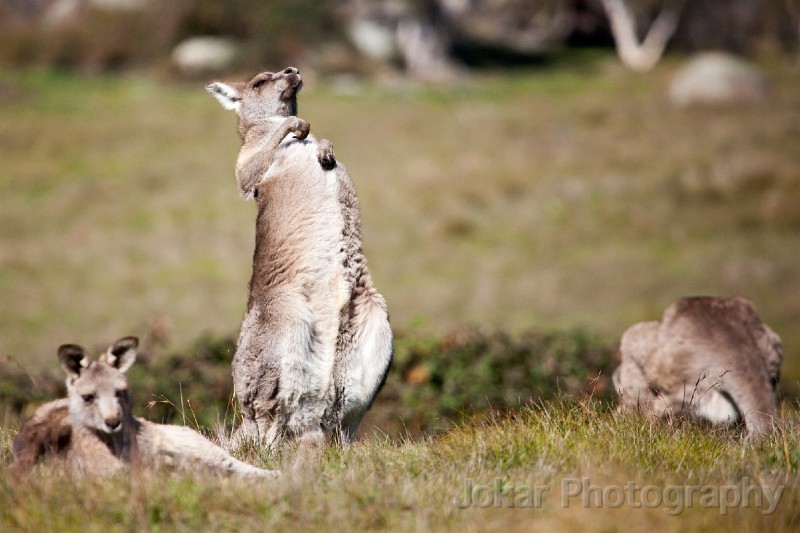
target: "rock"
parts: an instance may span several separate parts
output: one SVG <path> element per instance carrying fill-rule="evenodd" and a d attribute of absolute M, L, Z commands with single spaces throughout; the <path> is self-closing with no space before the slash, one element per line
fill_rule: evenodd
<path fill-rule="evenodd" d="M 113 11 L 132 11 L 139 10 L 145 7 L 147 3 L 147 0 L 89 0 L 88 4 L 93 7 Z"/>
<path fill-rule="evenodd" d="M 42 19 L 42 23 L 45 28 L 58 28 L 76 16 L 82 6 L 80 0 L 56 0 L 45 10 Z"/>
<path fill-rule="evenodd" d="M 695 56 L 674 77 L 669 88 L 669 99 L 674 105 L 683 106 L 698 104 L 745 104 L 766 100 L 770 93 L 769 83 L 765 76 L 753 65 L 735 56 L 720 52 L 704 52 Z"/>
<path fill-rule="evenodd" d="M 349 26 L 348 34 L 351 41 L 358 51 L 365 56 L 371 59 L 381 61 L 388 61 L 395 57 L 397 50 L 396 50 L 394 33 L 393 29 L 377 22 L 367 19 L 361 19 L 353 21 Z"/>
<path fill-rule="evenodd" d="M 58 28 L 65 25 L 71 21 L 83 11 L 88 8 L 98 10 L 116 12 L 132 12 L 139 11 L 145 8 L 147 4 L 147 0 L 53 0 L 51 3 L 43 2 L 45 6 L 42 16 L 42 23 L 45 28 Z"/>
<path fill-rule="evenodd" d="M 174 64 L 183 72 L 187 74 L 196 74 L 226 70 L 233 65 L 239 50 L 239 45 L 236 40 L 228 38 L 205 36 L 189 38 L 183 41 L 174 48 L 171 57 Z"/>

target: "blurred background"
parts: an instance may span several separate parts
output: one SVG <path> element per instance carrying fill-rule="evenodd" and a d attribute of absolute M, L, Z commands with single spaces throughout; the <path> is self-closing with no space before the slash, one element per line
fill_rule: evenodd
<path fill-rule="evenodd" d="M 147 393 L 177 398 L 176 374 L 199 384 L 204 373 L 174 374 L 187 361 L 211 361 L 217 399 L 230 397 L 228 365 L 244 309 L 253 249 L 255 206 L 239 199 L 232 172 L 239 145 L 235 117 L 203 91 L 210 79 L 246 79 L 259 71 L 299 66 L 306 82 L 298 108 L 317 136 L 331 139 L 360 193 L 366 253 L 377 285 L 387 298 L 398 339 L 398 361 L 384 397 L 417 407 L 438 400 L 453 412 L 481 405 L 518 402 L 559 390 L 605 392 L 620 334 L 634 322 L 657 319 L 671 300 L 690 295 L 746 296 L 785 341 L 784 395 L 796 398 L 800 367 L 800 0 L 228 0 L 0 0 L 0 402 L 18 412 L 29 398 L 51 395 L 40 374 L 61 381 L 54 354 L 58 344 L 73 342 L 99 348 L 126 334 L 144 338 L 145 364 L 158 369 L 165 381 L 149 381 Z"/>

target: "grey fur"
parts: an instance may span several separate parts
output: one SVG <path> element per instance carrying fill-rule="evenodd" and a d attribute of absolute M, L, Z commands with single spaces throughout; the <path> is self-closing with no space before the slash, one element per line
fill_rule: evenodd
<path fill-rule="evenodd" d="M 382 385 L 392 358 L 392 340 L 385 300 L 375 289 L 362 251 L 359 203 L 345 167 L 336 161 L 330 141 L 316 141 L 308 132 L 308 123 L 290 115 L 296 108 L 296 92 L 303 84 L 296 69 L 288 68 L 281 73 L 261 73 L 246 83 L 210 83 L 207 88 L 227 108 L 237 112 L 242 145 L 235 170 L 241 196 L 257 200 L 256 241 L 247 307 L 232 365 L 235 393 L 244 416 L 234 441 L 253 438 L 277 447 L 284 438 L 319 441 L 326 432 L 345 444 L 351 441 L 366 410 Z"/>
<path fill-rule="evenodd" d="M 743 419 L 750 435 L 759 435 L 770 431 L 777 413 L 776 392 L 782 358 L 781 338 L 759 319 L 751 302 L 741 297 L 731 298 L 697 297 L 678 300 L 666 308 L 661 321 L 637 323 L 622 335 L 620 349 L 622 361 L 612 377 L 620 399 L 620 409 L 637 408 L 650 415 L 659 416 L 686 410 L 699 417 L 718 424 Z"/>
<path fill-rule="evenodd" d="M 77 473 L 102 476 L 114 474 L 129 464 L 137 466 L 145 465 L 183 467 L 250 477 L 276 477 L 278 472 L 261 469 L 239 461 L 196 431 L 184 426 L 158 424 L 133 416 L 125 373 L 135 360 L 138 341 L 135 337 L 124 337 L 113 344 L 95 361 L 89 361 L 80 345 L 63 345 L 58 352 L 59 360 L 67 376 L 67 397 L 41 405 L 18 432 L 13 444 L 14 466 L 17 471 L 28 471 L 44 458 L 51 457 L 63 459 L 69 469 Z"/>

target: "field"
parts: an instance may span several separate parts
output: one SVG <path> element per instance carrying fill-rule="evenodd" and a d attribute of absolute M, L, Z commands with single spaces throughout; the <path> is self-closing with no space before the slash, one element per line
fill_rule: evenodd
<path fill-rule="evenodd" d="M 30 478 L 16 478 L 0 466 L 0 522 L 6 530 L 45 531 L 220 531 L 309 530 L 342 531 L 383 530 L 436 531 L 796 531 L 800 520 L 797 475 L 800 422 L 794 413 L 786 422 L 782 436 L 755 444 L 728 433 L 715 433 L 682 423 L 652 425 L 637 418 L 617 417 L 597 404 L 555 401 L 542 408 L 520 410 L 513 419 L 488 419 L 457 428 L 440 437 L 391 442 L 376 435 L 345 450 L 325 448 L 311 466 L 297 466 L 289 456 L 265 460 L 255 449 L 243 456 L 256 463 L 285 467 L 283 480 L 258 483 L 194 476 L 181 476 L 149 472 L 100 483 L 80 483 L 45 469 Z"/>
<path fill-rule="evenodd" d="M 329 137 L 354 179 L 362 204 L 366 251 L 377 285 L 387 296 L 394 328 L 435 335 L 469 322 L 508 330 L 585 328 L 614 340 L 635 321 L 654 319 L 674 298 L 692 294 L 745 295 L 753 300 L 763 319 L 785 338 L 788 376 L 798 376 L 797 360 L 800 278 L 800 126 L 799 70 L 789 65 L 766 65 L 775 84 L 772 102 L 748 107 L 676 110 L 667 104 L 664 90 L 676 64 L 670 62 L 646 77 L 625 72 L 610 58 L 487 76 L 451 89 L 355 87 L 344 93 L 322 80 L 307 80 L 299 110 L 319 136 Z M 179 348 L 206 332 L 235 333 L 243 312 L 253 244 L 254 206 L 238 199 L 232 173 L 239 142 L 232 113 L 224 111 L 197 83 L 176 86 L 136 77 L 82 78 L 36 71 L 0 74 L 0 187 L 1 201 L 0 350 L 26 365 L 49 365 L 56 345 L 69 341 L 100 345 L 128 333 L 145 335 L 157 322 Z"/>
<path fill-rule="evenodd" d="M 109 486 L 80 485 L 47 472 L 30 480 L 18 480 L 0 464 L 0 522 L 13 529 L 120 530 L 263 530 L 265 526 L 346 529 L 494 530 L 563 529 L 635 530 L 736 528 L 792 530 L 800 519 L 798 480 L 800 347 L 800 66 L 787 60 L 761 64 L 774 85 L 772 99 L 759 105 L 677 109 L 667 103 L 666 86 L 682 60 L 672 57 L 647 76 L 627 72 L 611 57 L 588 52 L 530 69 L 480 73 L 453 88 L 424 88 L 396 80 L 363 83 L 308 77 L 299 110 L 317 136 L 332 139 L 360 194 L 366 252 L 376 284 L 386 297 L 398 338 L 398 363 L 357 445 L 343 451 L 325 447 L 317 466 L 275 484 L 253 487 L 222 480 L 153 474 L 116 480 Z M 203 428 L 228 415 L 230 339 L 242 319 L 251 264 L 255 207 L 238 198 L 232 171 L 239 144 L 234 118 L 203 90 L 204 81 L 176 83 L 138 74 L 82 77 L 51 70 L 0 71 L 0 414 L 0 452 L 7 463 L 18 420 L 33 404 L 58 393 L 57 345 L 73 341 L 98 349 L 122 335 L 140 335 L 146 355 L 134 380 L 137 411 L 157 420 L 198 420 Z M 669 301 L 695 294 L 745 295 L 784 340 L 783 431 L 764 443 L 750 443 L 735 432 L 708 432 L 679 420 L 660 425 L 613 415 L 608 380 L 619 335 L 633 322 L 656 319 Z M 667 506 L 587 509 L 576 499 L 565 509 L 559 492 L 566 480 L 585 477 L 602 486 L 736 486 L 786 487 L 775 513 L 739 506 L 725 514 L 695 505 L 672 517 Z M 480 494 L 524 494 L 524 488 L 550 488 L 540 509 L 511 509 L 507 506 L 461 509 L 452 502 L 463 494 L 469 479 Z M 265 450 L 243 450 L 246 459 L 291 470 L 293 456 L 270 456 Z M 87 529 L 79 522 L 92 509 L 103 509 Z"/>

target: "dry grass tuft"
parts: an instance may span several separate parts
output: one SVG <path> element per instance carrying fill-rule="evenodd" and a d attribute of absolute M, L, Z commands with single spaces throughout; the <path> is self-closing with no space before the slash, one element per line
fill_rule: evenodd
<path fill-rule="evenodd" d="M 508 531 L 614 529 L 624 522 L 627 528 L 690 531 L 745 528 L 790 531 L 798 525 L 798 455 L 786 464 L 780 435 L 754 443 L 732 432 L 709 432 L 686 422 L 656 423 L 633 416 L 618 416 L 596 401 L 557 400 L 524 410 L 511 417 L 498 416 L 457 428 L 444 435 L 396 442 L 371 437 L 344 450 L 325 446 L 306 469 L 289 471 L 278 481 L 256 483 L 201 476 L 146 472 L 127 473 L 104 483 L 70 479 L 51 467 L 22 479 L 9 474 L 6 466 L 0 466 L 0 526 L 22 531 L 58 530 L 203 529 L 249 531 L 277 528 L 342 530 L 387 529 L 446 531 Z M 782 425 L 790 451 L 800 446 L 800 418 L 792 411 Z M 744 487 L 751 491 L 747 504 L 703 501 L 702 494 L 732 495 Z M 290 452 L 276 459 L 285 468 L 297 459 Z M 684 498 L 686 487 L 697 487 L 699 492 Z M 539 501 L 531 499 L 535 489 L 542 495 Z M 255 453 L 246 458 L 262 465 Z M 767 515 L 769 500 L 777 503 Z M 761 490 L 760 505 L 754 494 Z"/>

